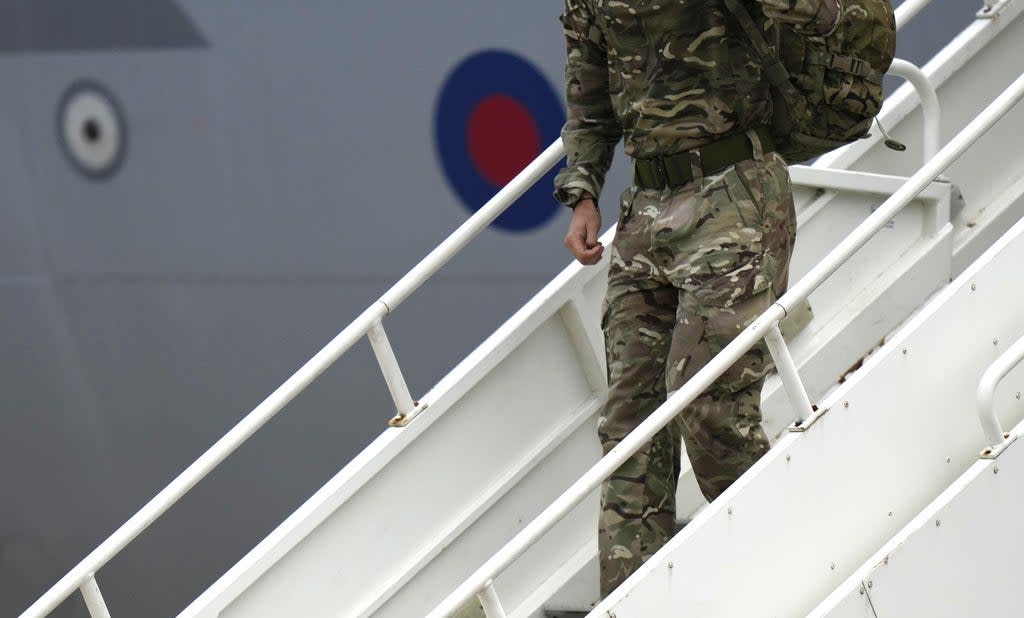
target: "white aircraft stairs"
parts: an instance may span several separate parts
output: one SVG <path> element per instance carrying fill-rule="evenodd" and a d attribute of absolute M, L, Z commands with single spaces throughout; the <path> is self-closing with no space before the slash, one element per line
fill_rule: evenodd
<path fill-rule="evenodd" d="M 184 617 L 285 616 L 553 616 L 649 617 L 662 616 L 959 616 L 983 612 L 1016 616 L 1012 584 L 1024 571 L 1011 526 L 1024 511 L 1024 441 L 1016 442 L 1024 412 L 1016 386 L 1024 333 L 1023 294 L 1014 279 L 1024 255 L 1024 147 L 1024 114 L 1013 107 L 1024 95 L 1017 67 L 1024 30 L 1024 0 L 990 2 L 981 16 L 920 71 L 901 61 L 893 70 L 911 80 L 888 99 L 880 120 L 911 150 L 896 154 L 876 136 L 792 170 L 799 224 L 789 292 L 603 460 L 594 431 L 606 384 L 599 318 L 607 265 L 568 267 L 425 395 L 412 399 L 381 321 L 563 155 L 560 142 L 553 146 L 22 615 L 43 616 L 80 589 L 93 616 L 109 616 L 95 573 L 364 335 L 370 338 L 399 413 L 393 425 L 179 615 Z M 777 439 L 771 451 L 712 505 L 704 504 L 690 475 L 680 484 L 679 511 L 693 516 L 669 544 L 608 598 L 597 603 L 595 486 L 751 345 L 767 337 L 779 369 L 763 390 L 766 427 Z M 928 0 L 908 0 L 897 13 L 903 26 Z"/>

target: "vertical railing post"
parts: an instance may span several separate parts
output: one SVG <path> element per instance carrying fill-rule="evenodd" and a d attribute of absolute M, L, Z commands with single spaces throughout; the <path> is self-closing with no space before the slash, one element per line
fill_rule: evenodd
<path fill-rule="evenodd" d="M 80 589 L 84 598 L 87 608 L 92 618 L 111 618 L 110 614 L 97 583 L 94 574 L 91 574 L 83 583 Z"/>
<path fill-rule="evenodd" d="M 778 372 L 791 404 L 796 408 L 796 419 L 791 428 L 792 431 L 802 431 L 810 424 L 808 420 L 813 416 L 815 412 L 805 388 L 799 376 L 797 368 L 777 323 L 768 330 L 764 337 L 773 358 Z"/>
<path fill-rule="evenodd" d="M 923 121 L 923 160 L 925 164 L 937 154 L 941 146 L 941 106 L 935 89 L 928 77 L 919 67 L 905 60 L 895 58 L 890 67 L 888 73 L 901 77 L 909 82 L 916 91 L 921 102 Z"/>
<path fill-rule="evenodd" d="M 400 368 L 398 362 L 381 321 L 378 320 L 368 331 L 367 335 L 379 364 L 389 391 L 395 404 L 398 415 L 389 422 L 393 426 L 405 426 L 419 411 L 418 402 L 414 401 Z"/>
<path fill-rule="evenodd" d="M 506 614 L 495 589 L 493 584 L 493 580 L 489 580 L 478 594 L 478 597 L 484 609 L 487 618 L 506 618 Z"/>
<path fill-rule="evenodd" d="M 979 418 L 988 446 L 982 453 L 982 458 L 996 458 L 1017 437 L 1004 432 L 995 411 L 995 392 L 1000 382 L 1024 360 L 1024 336 L 1015 342 L 988 367 L 983 374 L 978 387 L 977 393 Z"/>

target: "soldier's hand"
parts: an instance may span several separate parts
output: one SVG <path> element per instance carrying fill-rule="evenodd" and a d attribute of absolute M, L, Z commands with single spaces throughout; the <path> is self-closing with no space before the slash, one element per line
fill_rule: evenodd
<path fill-rule="evenodd" d="M 604 248 L 598 239 L 601 222 L 600 213 L 593 199 L 584 197 L 575 207 L 564 243 L 574 257 L 581 263 L 585 265 L 593 265 L 600 261 Z"/>

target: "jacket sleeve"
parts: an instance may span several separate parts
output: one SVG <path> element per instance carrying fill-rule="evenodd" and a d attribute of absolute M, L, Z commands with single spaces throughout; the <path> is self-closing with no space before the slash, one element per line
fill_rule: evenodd
<path fill-rule="evenodd" d="M 573 206 L 585 191 L 596 198 L 599 196 L 617 144 L 623 133 L 615 116 L 609 93 L 607 53 L 603 33 L 594 22 L 593 15 L 582 0 L 566 0 L 564 12 L 560 18 L 564 26 L 567 45 L 566 85 L 567 121 L 561 133 L 567 153 L 567 165 L 555 178 L 555 198 L 564 205 Z"/>
<path fill-rule="evenodd" d="M 827 35 L 834 31 L 843 12 L 842 0 L 757 0 L 762 6 L 767 16 L 781 23 L 785 23 L 812 34 Z"/>

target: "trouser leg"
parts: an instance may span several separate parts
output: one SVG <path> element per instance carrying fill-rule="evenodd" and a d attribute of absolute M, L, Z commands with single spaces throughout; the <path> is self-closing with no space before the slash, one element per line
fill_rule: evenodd
<path fill-rule="evenodd" d="M 747 161 L 736 166 L 697 196 L 694 206 L 697 219 L 709 221 L 706 229 L 687 238 L 683 260 L 690 267 L 688 278 L 680 282 L 678 313 L 668 360 L 667 389 L 669 393 L 681 387 L 773 303 L 786 289 L 795 231 L 795 217 L 787 169 L 775 154 L 762 161 Z M 772 360 L 763 339 L 750 349 L 676 418 L 700 489 L 710 502 L 719 496 L 769 449 L 769 441 L 761 425 L 760 397 L 765 374 L 772 368 Z M 693 256 L 714 256 L 711 262 L 696 262 Z"/>
<path fill-rule="evenodd" d="M 654 267 L 648 255 L 650 243 L 650 217 L 634 211 L 636 191 L 632 189 L 624 193 L 617 235 L 611 250 L 611 261 L 603 320 L 609 383 L 608 401 L 601 417 L 598 434 L 606 454 L 649 416 L 665 399 L 665 365 L 676 315 L 677 291 Z M 599 526 L 599 554 L 601 595 L 606 596 L 667 541 L 673 531 L 675 516 L 675 489 L 678 478 L 681 440 L 677 428 L 669 426 L 627 460 L 602 486 Z"/>
<path fill-rule="evenodd" d="M 664 367 L 671 340 L 671 330 L 676 314 L 676 290 L 670 287 L 640 290 L 615 281 L 614 275 L 609 287 L 609 301 L 604 320 L 610 386 L 609 399 L 600 423 L 599 434 L 604 452 L 608 452 L 645 419 L 664 401 Z M 674 529 L 676 484 L 679 475 L 680 439 L 677 427 L 669 425 L 630 458 L 602 485 L 599 530 L 600 595 L 606 596 L 667 541 Z"/>
<path fill-rule="evenodd" d="M 762 417 L 759 406 L 763 376 L 771 362 L 763 343 L 754 347 L 742 357 L 719 379 L 683 410 L 676 420 L 701 493 L 712 502 L 769 449 L 769 442 L 761 426 Z M 669 357 L 669 366 L 687 365 L 686 374 L 696 373 L 741 330 L 775 301 L 770 289 L 736 304 L 728 313 L 716 307 L 702 306 L 685 292 L 679 306 L 680 320 L 673 334 L 673 342 Z M 673 390 L 685 383 L 682 372 L 672 372 L 667 376 L 668 386 Z"/>

